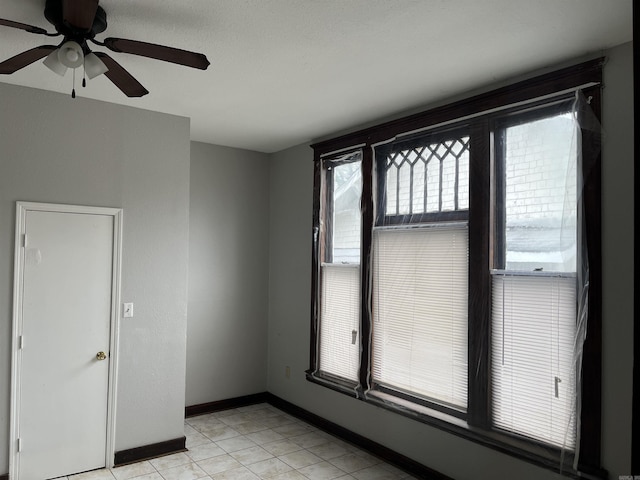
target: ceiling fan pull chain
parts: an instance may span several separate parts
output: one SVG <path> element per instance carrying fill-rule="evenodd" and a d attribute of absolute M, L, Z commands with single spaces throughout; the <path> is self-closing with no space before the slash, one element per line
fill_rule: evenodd
<path fill-rule="evenodd" d="M 73 83 L 72 94 L 72 98 L 74 99 L 76 98 L 75 83 L 75 67 L 73 70 Z"/>

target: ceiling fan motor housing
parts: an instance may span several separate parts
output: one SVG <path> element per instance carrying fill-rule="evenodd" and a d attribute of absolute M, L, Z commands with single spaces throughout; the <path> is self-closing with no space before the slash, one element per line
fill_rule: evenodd
<path fill-rule="evenodd" d="M 105 31 L 107 27 L 107 17 L 106 13 L 102 7 L 98 6 L 91 29 L 87 31 L 80 30 L 65 22 L 63 16 L 62 0 L 46 0 L 44 13 L 45 17 L 55 28 L 57 32 L 69 39 L 75 40 L 81 43 L 85 40 L 94 38 L 96 35 Z"/>

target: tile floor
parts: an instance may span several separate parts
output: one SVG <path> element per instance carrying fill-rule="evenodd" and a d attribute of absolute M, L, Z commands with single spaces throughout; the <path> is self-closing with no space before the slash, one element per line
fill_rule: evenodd
<path fill-rule="evenodd" d="M 394 480 L 415 478 L 367 453 L 287 414 L 266 403 L 188 418 L 185 422 L 185 430 L 187 451 L 108 470 L 99 470 L 66 477 L 67 480 L 248 480 L 262 479 L 277 480 L 354 480 Z"/>

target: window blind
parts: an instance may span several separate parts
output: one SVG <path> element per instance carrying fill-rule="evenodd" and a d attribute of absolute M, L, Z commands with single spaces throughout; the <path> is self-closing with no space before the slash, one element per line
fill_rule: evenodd
<path fill-rule="evenodd" d="M 466 410 L 467 402 L 467 322 L 468 284 L 468 230 L 466 224 L 444 224 L 420 228 L 396 229 L 379 229 L 374 232 L 374 275 L 373 378 L 377 383 Z"/>
<path fill-rule="evenodd" d="M 358 380 L 360 344 L 359 336 L 360 280 L 360 270 L 359 265 L 353 264 L 346 265 L 332 264 L 324 264 L 321 271 L 322 283 L 322 291 L 319 344 L 319 370 L 324 372 L 354 381 Z"/>
<path fill-rule="evenodd" d="M 517 433 L 561 447 L 575 449 L 575 391 L 574 342 L 576 331 L 576 279 L 572 276 L 512 276 L 494 273 L 492 280 L 492 335 L 491 364 L 493 411 L 493 426 Z"/>

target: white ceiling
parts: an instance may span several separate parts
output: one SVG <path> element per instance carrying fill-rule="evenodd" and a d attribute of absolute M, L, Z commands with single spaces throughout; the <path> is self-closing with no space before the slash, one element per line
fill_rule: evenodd
<path fill-rule="evenodd" d="M 107 12 L 109 27 L 97 40 L 110 36 L 134 39 L 205 53 L 212 64 L 206 72 L 126 54 L 110 54 L 151 92 L 141 99 L 128 99 L 103 76 L 90 81 L 86 89 L 77 88 L 80 96 L 190 117 L 192 140 L 266 152 L 273 152 L 501 80 L 598 51 L 632 40 L 632 0 L 188 0 L 101 0 L 100 4 Z M 67 93 L 71 92 L 72 73 L 60 78 L 38 62 L 12 75 L 0 75 L 2 82 Z M 0 17 L 53 30 L 43 16 L 44 0 L 0 0 Z M 33 47 L 58 41 L 10 28 L 0 27 L 0 61 Z"/>

